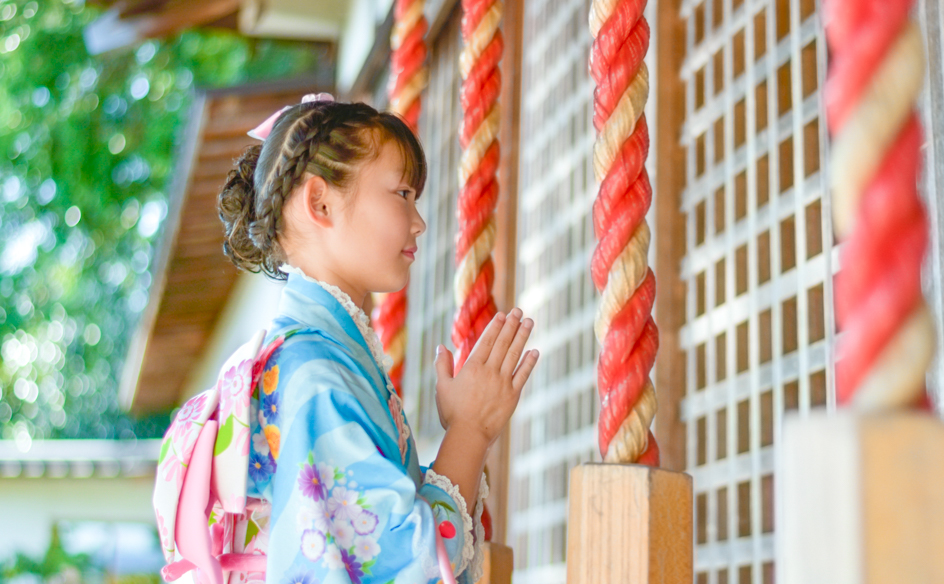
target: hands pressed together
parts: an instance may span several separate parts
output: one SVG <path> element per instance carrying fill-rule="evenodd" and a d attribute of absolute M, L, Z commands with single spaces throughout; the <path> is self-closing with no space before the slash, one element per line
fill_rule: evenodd
<path fill-rule="evenodd" d="M 441 424 L 445 430 L 461 429 L 463 433 L 479 433 L 489 446 L 496 440 L 516 408 L 522 390 L 538 359 L 538 350 L 523 350 L 533 328 L 533 321 L 529 318 L 522 319 L 522 311 L 516 307 L 507 316 L 500 312 L 495 315 L 472 350 L 467 361 L 458 375 L 453 376 L 453 354 L 440 345 L 435 365 L 437 373 L 436 400 Z"/>
<path fill-rule="evenodd" d="M 501 312 L 495 315 L 472 350 L 468 359 L 458 374 L 454 374 L 453 354 L 443 346 L 437 348 L 436 370 L 437 374 L 436 401 L 441 423 L 446 433 L 435 464 L 436 473 L 445 475 L 457 485 L 468 504 L 472 506 L 488 449 L 496 440 L 512 415 L 518 403 L 523 388 L 537 362 L 539 354 L 536 349 L 523 350 L 535 324 L 530 318 L 523 318 L 522 310 L 515 308 L 507 316 Z"/>

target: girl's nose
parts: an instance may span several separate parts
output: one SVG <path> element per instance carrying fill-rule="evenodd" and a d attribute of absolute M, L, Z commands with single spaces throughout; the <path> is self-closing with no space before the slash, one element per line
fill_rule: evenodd
<path fill-rule="evenodd" d="M 414 208 L 413 233 L 417 236 L 425 232 L 427 226 L 425 222 L 419 212 L 414 205 Z"/>

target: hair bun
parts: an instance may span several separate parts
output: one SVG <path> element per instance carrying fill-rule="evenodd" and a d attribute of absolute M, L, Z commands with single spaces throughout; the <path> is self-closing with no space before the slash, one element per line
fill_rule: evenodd
<path fill-rule="evenodd" d="M 256 219 L 256 194 L 254 186 L 254 175 L 262 148 L 261 144 L 247 147 L 237 161 L 234 167 L 228 174 L 218 198 L 218 209 L 225 233 L 223 248 L 224 252 L 237 267 L 250 272 L 264 271 L 271 276 L 279 276 L 278 269 L 280 262 L 275 262 L 266 251 L 252 239 L 252 226 Z"/>

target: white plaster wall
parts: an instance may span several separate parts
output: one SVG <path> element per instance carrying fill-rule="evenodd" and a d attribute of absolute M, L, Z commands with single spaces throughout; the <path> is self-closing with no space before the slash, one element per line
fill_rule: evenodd
<path fill-rule="evenodd" d="M 137 522 L 156 524 L 151 501 L 155 479 L 149 476 L 136 478 L 86 478 L 32 479 L 28 478 L 0 479 L 0 511 L 3 517 L 3 527 L 0 531 L 0 559 L 9 557 L 13 552 L 21 552 L 33 557 L 40 557 L 47 552 L 52 525 L 61 520 L 74 521 Z"/>
<path fill-rule="evenodd" d="M 383 22 L 391 8 L 393 0 L 352 0 L 349 4 L 347 17 L 342 29 L 338 45 L 337 75 L 336 84 L 339 94 L 344 94 L 348 92 L 359 74 L 367 58 L 375 40 L 375 29 L 377 25 Z"/>

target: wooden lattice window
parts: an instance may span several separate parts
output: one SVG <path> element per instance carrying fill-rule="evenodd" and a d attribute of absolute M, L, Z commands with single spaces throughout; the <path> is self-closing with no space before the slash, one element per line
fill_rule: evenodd
<path fill-rule="evenodd" d="M 821 20 L 814 0 L 704 0 L 683 3 L 682 16 L 686 22 L 686 55 L 680 72 L 687 90 L 682 142 L 687 151 L 686 187 L 681 200 L 687 240 L 680 276 L 686 284 L 686 317 L 679 336 L 687 367 L 685 394 L 679 407 L 687 433 L 686 469 L 695 479 L 696 583 L 768 584 L 774 580 L 774 451 L 785 412 L 834 407 L 833 372 L 835 325 L 832 311 L 833 277 L 839 265 L 829 217 L 826 169 L 826 136 L 821 89 L 825 76 L 826 50 Z"/>

